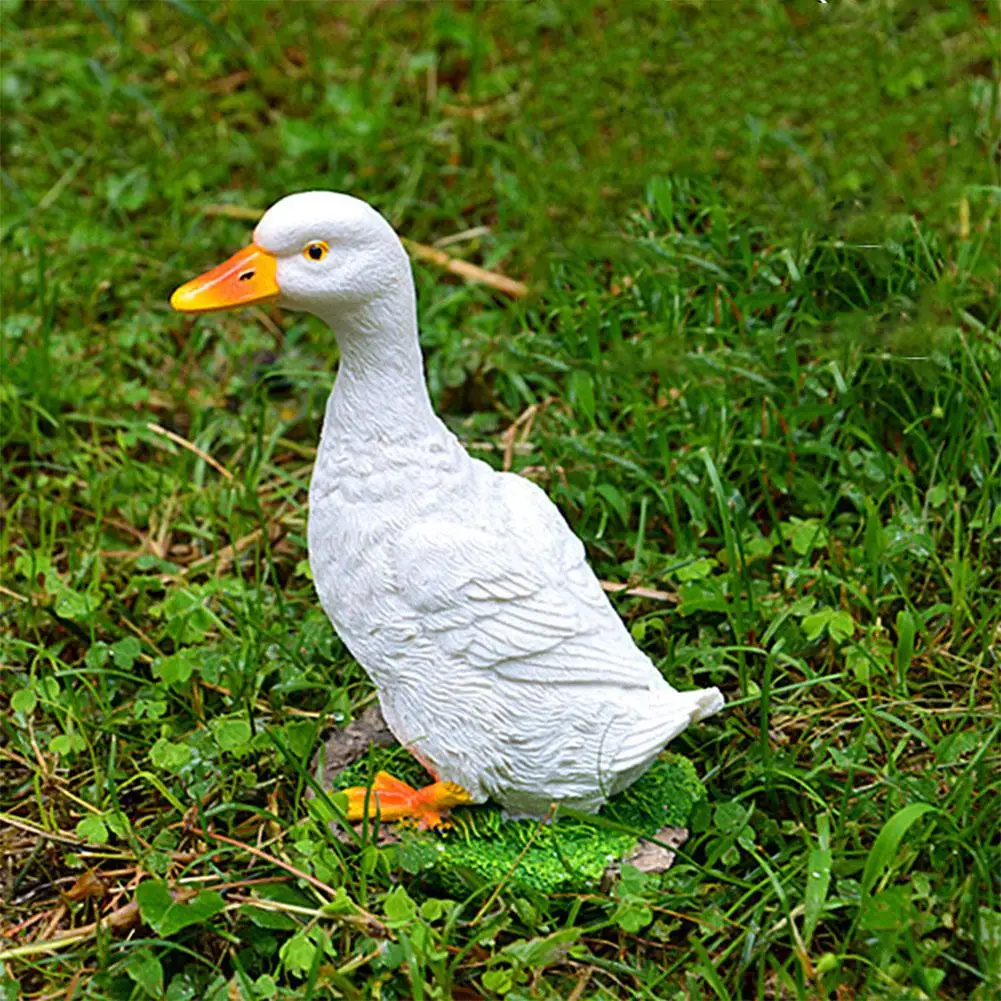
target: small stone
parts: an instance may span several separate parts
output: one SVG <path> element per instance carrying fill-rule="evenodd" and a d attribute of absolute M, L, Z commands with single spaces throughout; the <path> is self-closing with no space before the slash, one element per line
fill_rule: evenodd
<path fill-rule="evenodd" d="M 675 827 L 666 827 L 657 832 L 655 841 L 641 840 L 634 850 L 625 860 L 639 870 L 646 873 L 661 873 L 667 871 L 673 864 L 676 854 L 672 849 L 680 847 L 687 841 L 689 834 L 688 829 Z"/>
<path fill-rule="evenodd" d="M 330 789 L 334 784 L 333 780 L 347 767 L 366 753 L 370 745 L 389 746 L 393 743 L 394 737 L 386 725 L 379 707 L 376 703 L 364 711 L 360 717 L 343 728 L 334 730 L 313 760 L 312 769 L 314 777 L 323 788 Z"/>
<path fill-rule="evenodd" d="M 686 828 L 674 827 L 664 827 L 657 832 L 654 840 L 640 840 L 630 854 L 624 857 L 621 861 L 632 865 L 643 873 L 659 874 L 667 871 L 673 864 L 676 854 L 672 849 L 680 847 L 688 840 L 689 832 Z M 605 870 L 601 882 L 601 891 L 607 893 L 611 891 L 621 872 L 621 862 L 613 861 Z"/>

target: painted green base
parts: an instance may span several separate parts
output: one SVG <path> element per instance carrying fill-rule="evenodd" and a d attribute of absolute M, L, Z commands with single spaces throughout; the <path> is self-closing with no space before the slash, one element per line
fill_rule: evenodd
<path fill-rule="evenodd" d="M 401 828 L 400 862 L 405 868 L 426 873 L 452 892 L 466 892 L 504 880 L 510 885 L 541 893 L 578 892 L 597 886 L 609 864 L 628 855 L 640 839 L 651 837 L 666 826 L 686 827 L 695 806 L 706 794 L 692 763 L 681 755 L 665 753 L 638 782 L 611 800 L 597 816 L 562 813 L 550 824 L 527 820 L 503 821 L 500 809 L 491 804 L 457 809 L 452 813 L 453 828 L 440 833 L 423 833 Z M 405 780 L 427 781 L 419 769 L 412 776 L 398 752 L 372 752 L 371 757 L 344 771 L 338 778 L 337 788 L 366 783 L 375 770 L 384 767 Z"/>

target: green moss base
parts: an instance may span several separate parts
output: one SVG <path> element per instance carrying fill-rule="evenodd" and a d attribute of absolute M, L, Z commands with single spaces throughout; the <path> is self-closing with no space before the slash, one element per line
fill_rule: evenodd
<path fill-rule="evenodd" d="M 642 838 L 652 837 L 665 826 L 685 827 L 697 802 L 705 797 L 705 791 L 692 763 L 681 755 L 664 753 L 640 780 L 610 801 L 597 816 L 562 811 L 551 824 L 525 820 L 502 820 L 500 809 L 490 804 L 456 809 L 452 814 L 453 828 L 439 833 L 423 833 L 401 828 L 400 862 L 407 870 L 425 872 L 453 892 L 465 892 L 506 879 L 507 885 L 547 894 L 558 892 L 579 892 L 597 886 L 610 863 L 625 858 Z M 336 788 L 365 783 L 381 767 L 406 780 L 421 783 L 427 780 L 418 765 L 413 775 L 397 751 L 372 751 L 370 757 L 339 774 Z"/>

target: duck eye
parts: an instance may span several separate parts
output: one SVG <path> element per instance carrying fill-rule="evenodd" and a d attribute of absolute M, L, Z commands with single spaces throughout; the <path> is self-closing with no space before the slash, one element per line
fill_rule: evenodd
<path fill-rule="evenodd" d="M 313 241 L 306 246 L 304 250 L 304 255 L 309 259 L 313 261 L 319 261 L 323 259 L 329 251 L 329 245 L 324 241 Z"/>

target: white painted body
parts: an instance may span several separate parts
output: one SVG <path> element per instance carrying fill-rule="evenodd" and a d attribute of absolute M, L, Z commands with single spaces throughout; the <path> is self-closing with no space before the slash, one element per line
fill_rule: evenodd
<path fill-rule="evenodd" d="M 493 798 L 513 816 L 542 816 L 555 801 L 590 812 L 641 775 L 669 741 L 694 722 L 720 710 L 724 700 L 716 688 L 677 693 L 633 642 L 585 559 L 584 548 L 544 492 L 529 481 L 471 458 L 433 412 L 426 389 L 418 340 L 413 282 L 408 257 L 389 225 L 370 206 L 348 196 L 312 191 L 284 199 L 271 209 L 255 231 L 255 242 L 279 256 L 280 305 L 312 311 L 332 325 L 341 349 L 341 365 L 327 407 L 309 498 L 309 559 L 320 600 L 339 635 L 375 683 L 386 720 L 392 732 L 442 779 L 458 783 L 478 802 Z M 292 253 L 312 238 L 327 240 L 334 265 L 324 271 Z"/>

